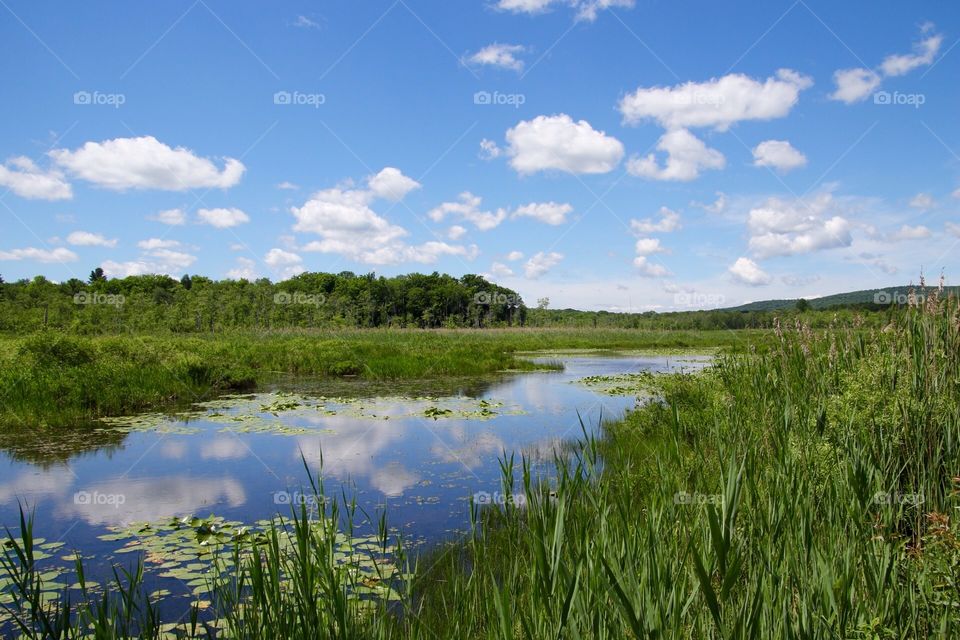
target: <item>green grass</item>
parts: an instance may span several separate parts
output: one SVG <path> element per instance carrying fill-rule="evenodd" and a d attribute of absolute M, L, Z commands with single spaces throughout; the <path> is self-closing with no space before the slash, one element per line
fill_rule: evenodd
<path fill-rule="evenodd" d="M 504 494 L 524 493 L 526 505 L 474 507 L 472 535 L 420 558 L 398 589 L 402 599 L 395 607 L 349 598 L 355 586 L 330 560 L 326 538 L 298 529 L 296 552 L 279 554 L 266 547 L 258 563 L 243 565 L 233 577 L 248 588 L 215 597 L 221 622 L 237 638 L 728 638 L 960 638 L 960 310 L 953 300 L 906 311 L 883 333 L 840 327 L 814 333 L 802 326 L 777 334 L 766 348 L 720 358 L 715 368 L 702 373 L 657 377 L 654 384 L 661 397 L 574 446 L 558 460 L 555 479 L 539 482 L 525 462 L 504 461 Z M 148 608 L 135 598 L 116 597 L 87 605 L 87 619 L 102 636 L 150 631 Z M 16 613 L 30 637 L 42 637 L 43 606 L 22 595 Z M 130 624 L 112 623 L 133 609 Z M 68 618 L 62 628 L 77 629 L 77 618 Z"/>
<path fill-rule="evenodd" d="M 666 349 L 741 345 L 752 334 L 728 332 L 647 332 L 628 330 L 383 330 L 331 330 L 224 334 L 202 337 L 178 337 L 166 335 L 79 337 L 52 332 L 12 338 L 0 338 L 0 425 L 9 427 L 60 426 L 104 416 L 121 415 L 180 402 L 193 402 L 221 390 L 250 389 L 283 374 L 324 377 L 353 377 L 374 381 L 441 379 L 456 376 L 479 376 L 505 370 L 531 370 L 535 365 L 513 354 L 518 351 L 567 348 Z"/>

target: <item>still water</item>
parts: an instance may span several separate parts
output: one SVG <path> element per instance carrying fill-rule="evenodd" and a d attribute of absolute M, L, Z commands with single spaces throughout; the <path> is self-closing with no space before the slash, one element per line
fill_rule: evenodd
<path fill-rule="evenodd" d="M 168 521 L 173 517 L 215 515 L 247 524 L 289 511 L 291 504 L 310 497 L 306 464 L 314 474 L 321 473 L 328 495 L 345 491 L 373 521 L 385 510 L 388 522 L 414 544 L 427 545 L 452 537 L 467 527 L 471 496 L 498 496 L 503 454 L 524 454 L 548 470 L 558 445 L 581 436 L 581 420 L 590 430 L 636 405 L 636 397 L 608 395 L 580 382 L 584 377 L 700 369 L 708 363 L 705 357 L 574 354 L 550 358 L 562 362 L 564 371 L 506 374 L 482 380 L 417 383 L 386 387 L 365 383 L 283 381 L 262 393 L 223 397 L 174 414 L 147 414 L 84 429 L 5 435 L 0 441 L 0 522 L 15 532 L 21 504 L 36 514 L 35 535 L 44 537 L 53 560 L 81 550 L 91 573 L 103 575 L 115 561 L 131 564 L 131 556 L 115 554 L 121 542 L 103 539 L 106 534 L 133 523 Z"/>

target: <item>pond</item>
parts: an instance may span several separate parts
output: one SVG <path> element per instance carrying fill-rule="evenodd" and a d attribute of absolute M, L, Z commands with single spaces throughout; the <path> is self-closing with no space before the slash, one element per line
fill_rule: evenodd
<path fill-rule="evenodd" d="M 327 494 L 354 497 L 360 510 L 355 520 L 369 535 L 380 513 L 414 545 L 428 546 L 454 537 L 468 527 L 470 498 L 480 503 L 500 500 L 500 460 L 508 453 L 524 454 L 547 470 L 559 445 L 581 436 L 581 423 L 595 431 L 602 419 L 616 418 L 639 401 L 633 394 L 618 395 L 583 379 L 633 373 L 693 370 L 707 366 L 709 357 L 577 354 L 554 354 L 548 359 L 562 363 L 564 370 L 501 375 L 481 380 L 455 380 L 385 385 L 358 382 L 280 381 L 260 393 L 221 397 L 173 414 L 149 414 L 105 421 L 95 428 L 7 434 L 0 441 L 0 523 L 16 533 L 21 503 L 36 513 L 35 535 L 44 537 L 41 548 L 51 563 L 65 564 L 74 551 L 83 552 L 89 575 L 105 577 L 112 563 L 131 564 L 136 546 L 127 545 L 130 524 L 212 514 L 237 523 L 252 523 L 290 512 L 290 505 L 313 500 L 304 461 L 315 475 L 321 471 Z"/>

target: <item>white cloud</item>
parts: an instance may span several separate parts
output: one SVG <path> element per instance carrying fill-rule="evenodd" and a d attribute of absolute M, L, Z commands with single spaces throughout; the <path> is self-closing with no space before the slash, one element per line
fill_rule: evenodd
<path fill-rule="evenodd" d="M 512 218 L 523 217 L 529 217 L 546 224 L 553 225 L 560 225 L 565 223 L 567 214 L 573 211 L 573 207 L 569 204 L 562 204 L 550 201 L 543 203 L 530 203 L 515 209 L 511 215 Z"/>
<path fill-rule="evenodd" d="M 740 257 L 736 261 L 728 270 L 731 276 L 738 282 L 751 286 L 761 286 L 769 284 L 773 279 L 765 272 L 753 261 L 745 257 Z"/>
<path fill-rule="evenodd" d="M 635 157 L 628 162 L 627 171 L 633 175 L 656 180 L 675 181 L 688 181 L 696 179 L 703 169 L 723 169 L 726 163 L 723 153 L 709 147 L 686 129 L 676 129 L 666 133 L 658 140 L 657 149 L 668 154 L 665 166 L 661 167 L 653 153 L 643 158 Z"/>
<path fill-rule="evenodd" d="M 849 104 L 863 100 L 877 89 L 882 81 L 881 77 L 876 73 L 868 69 L 860 68 L 838 70 L 834 74 L 834 81 L 837 89 L 830 95 L 831 99 Z"/>
<path fill-rule="evenodd" d="M 517 13 L 538 14 L 543 13 L 556 6 L 568 6 L 576 10 L 576 17 L 578 21 L 592 21 L 596 19 L 599 11 L 614 8 L 632 8 L 636 0 L 497 0 L 496 8 Z"/>
<path fill-rule="evenodd" d="M 221 229 L 234 227 L 250 221 L 249 216 L 241 210 L 236 208 L 216 208 L 214 209 L 201 209 L 197 211 L 197 215 L 200 222 Z"/>
<path fill-rule="evenodd" d="M 313 29 L 320 29 L 321 25 L 317 22 L 306 16 L 302 15 L 298 15 L 296 19 L 292 24 L 292 26 L 300 28 Z"/>
<path fill-rule="evenodd" d="M 935 204 L 934 198 L 928 193 L 921 192 L 915 195 L 909 202 L 909 206 L 917 209 L 924 210 L 932 208 Z"/>
<path fill-rule="evenodd" d="M 552 116 L 539 116 L 529 121 L 522 121 L 506 132 L 507 148 L 511 166 L 519 173 L 526 174 L 542 171 L 556 170 L 576 174 L 590 174 L 607 173 L 618 165 L 624 154 L 624 147 L 617 139 L 596 130 L 585 120 L 575 122 L 566 113 Z"/>
<path fill-rule="evenodd" d="M 175 226 L 183 225 L 187 222 L 187 217 L 184 211 L 180 209 L 168 209 L 147 218 L 168 225 Z"/>
<path fill-rule="evenodd" d="M 761 82 L 742 74 L 731 74 L 704 82 L 689 82 L 671 87 L 640 88 L 621 99 L 619 108 L 626 123 L 636 124 L 649 119 L 658 122 L 667 130 L 683 128 L 712 127 L 724 131 L 737 122 L 749 120 L 769 120 L 786 116 L 798 101 L 800 92 L 813 84 L 810 78 L 788 69 L 780 69 L 776 75 Z"/>
<path fill-rule="evenodd" d="M 300 255 L 277 248 L 271 248 L 265 256 L 264 262 L 275 271 L 284 279 L 290 278 L 305 271 L 302 263 L 303 261 Z"/>
<path fill-rule="evenodd" d="M 850 104 L 862 101 L 879 87 L 884 77 L 895 77 L 904 75 L 919 67 L 932 64 L 943 42 L 942 35 L 935 34 L 927 37 L 914 45 L 914 53 L 887 56 L 876 71 L 863 68 L 855 68 L 839 70 L 834 73 L 835 91 L 830 95 L 831 99 Z M 923 31 L 927 32 L 934 28 L 931 23 L 924 26 Z"/>
<path fill-rule="evenodd" d="M 448 229 L 447 234 L 448 238 L 452 240 L 457 240 L 464 236 L 467 232 L 467 229 L 460 225 L 453 225 Z"/>
<path fill-rule="evenodd" d="M 806 165 L 808 159 L 787 141 L 783 140 L 767 140 L 760 143 L 752 150 L 755 166 L 773 168 L 783 173 Z"/>
<path fill-rule="evenodd" d="M 665 277 L 672 275 L 664 266 L 650 262 L 648 257 L 643 255 L 638 255 L 633 262 L 634 266 L 639 270 L 639 273 L 645 277 L 650 277 L 654 278 Z"/>
<path fill-rule="evenodd" d="M 530 279 L 536 279 L 547 273 L 548 271 L 561 262 L 564 257 L 563 254 L 555 252 L 539 252 L 528 260 L 524 266 L 525 276 Z"/>
<path fill-rule="evenodd" d="M 928 238 L 933 234 L 927 227 L 922 225 L 916 226 L 904 225 L 887 237 L 892 241 L 904 241 Z"/>
<path fill-rule="evenodd" d="M 512 277 L 514 274 L 513 270 L 506 265 L 499 262 L 495 262 L 491 264 L 490 273 L 494 276 L 502 278 Z"/>
<path fill-rule="evenodd" d="M 948 221 L 945 225 L 945 232 L 946 232 L 953 236 L 960 237 L 960 224 L 953 223 Z"/>
<path fill-rule="evenodd" d="M 521 45 L 515 45 L 494 43 L 483 48 L 462 60 L 465 65 L 482 65 L 498 67 L 515 71 L 520 73 L 524 66 L 524 62 L 516 57 L 517 55 L 525 52 L 526 48 Z"/>
<path fill-rule="evenodd" d="M 664 206 L 657 212 L 661 219 L 655 223 L 651 218 L 640 220 L 632 219 L 630 222 L 631 230 L 635 233 L 641 234 L 658 233 L 668 233 L 681 229 L 680 218 L 680 214 Z"/>
<path fill-rule="evenodd" d="M 520 260 L 524 258 L 524 254 L 520 251 L 515 250 L 510 252 L 506 256 L 506 260 L 511 261 L 516 261 Z"/>
<path fill-rule="evenodd" d="M 445 202 L 428 212 L 428 217 L 435 222 L 442 222 L 447 215 L 453 215 L 470 222 L 479 230 L 486 231 L 495 228 L 507 218 L 507 211 L 501 208 L 494 212 L 479 210 L 483 199 L 468 192 L 464 192 L 459 195 L 459 202 Z"/>
<path fill-rule="evenodd" d="M 639 256 L 647 256 L 658 253 L 664 253 L 668 251 L 660 245 L 660 239 L 656 238 L 641 238 L 636 241 L 635 248 L 636 254 Z"/>
<path fill-rule="evenodd" d="M 0 167 L 0 184 L 22 198 L 48 200 L 66 200 L 72 198 L 72 187 L 64 178 L 63 174 L 56 170 L 42 170 L 30 159 L 24 156 L 13 157 Z"/>
<path fill-rule="evenodd" d="M 158 238 L 152 238 L 140 241 L 136 244 L 140 248 L 146 250 L 167 249 L 177 247 L 181 244 L 175 240 L 166 240 Z"/>
<path fill-rule="evenodd" d="M 299 186 L 296 184 L 288 181 L 284 181 L 277 184 L 275 188 L 282 190 L 299 190 Z"/>
<path fill-rule="evenodd" d="M 116 247 L 118 239 L 108 239 L 101 234 L 84 231 L 73 231 L 67 237 L 68 244 L 76 246 L 99 246 L 111 248 Z"/>
<path fill-rule="evenodd" d="M 256 280 L 258 275 L 255 269 L 255 263 L 252 259 L 241 257 L 236 258 L 237 266 L 227 272 L 227 277 L 231 279 L 238 280 L 244 279 L 250 281 Z"/>
<path fill-rule="evenodd" d="M 826 214 L 835 206 L 831 194 L 822 194 L 810 200 L 798 200 L 789 202 L 776 198 L 769 198 L 765 204 L 750 211 L 747 224 L 751 237 L 749 243 L 752 253 L 759 258 L 810 253 L 821 250 L 852 245 L 851 224 L 845 218 L 835 215 L 827 219 Z"/>
<path fill-rule="evenodd" d="M 502 153 L 502 149 L 493 141 L 485 138 L 480 141 L 480 148 L 479 157 L 484 160 L 490 160 L 498 158 Z"/>
<path fill-rule="evenodd" d="M 28 247 L 30 248 L 16 249 L 5 251 L 0 249 L 0 260 L 9 261 L 31 260 L 43 263 L 59 263 L 75 261 L 79 258 L 75 253 L 65 248 L 60 247 L 51 250 Z"/>
<path fill-rule="evenodd" d="M 180 275 L 197 260 L 196 256 L 180 251 L 174 251 L 162 241 L 158 244 L 152 239 L 139 244 L 146 250 L 137 260 L 122 262 L 107 260 L 101 266 L 109 277 L 123 277 L 150 274 L 163 274 L 173 276 Z"/>
<path fill-rule="evenodd" d="M 368 185 L 374 196 L 394 202 L 400 201 L 410 192 L 421 187 L 418 182 L 406 176 L 398 169 L 391 167 L 387 167 L 368 179 Z"/>
<path fill-rule="evenodd" d="M 456 255 L 472 261 L 480 252 L 475 245 L 468 247 L 433 241 L 411 246 L 403 240 L 409 235 L 407 230 L 390 222 L 370 208 L 378 198 L 394 198 L 402 191 L 409 192 L 410 184 L 398 179 L 402 174 L 382 171 L 368 181 L 369 189 L 359 189 L 346 186 L 326 189 L 316 192 L 302 207 L 292 207 L 290 211 L 296 219 L 294 231 L 318 234 L 321 238 L 304 245 L 301 250 L 338 254 L 361 263 L 376 265 L 398 264 L 406 262 L 431 263 L 446 255 Z M 375 179 L 389 175 L 389 181 L 379 184 Z"/>
<path fill-rule="evenodd" d="M 709 213 L 720 214 L 726 210 L 727 206 L 727 197 L 725 193 L 719 191 L 715 193 L 716 199 L 712 204 L 706 204 L 698 202 L 691 202 L 691 205 L 698 207 Z"/>
<path fill-rule="evenodd" d="M 197 156 L 190 150 L 183 147 L 172 148 L 150 136 L 132 138 L 120 138 L 99 142 L 88 142 L 76 150 L 57 149 L 48 153 L 55 162 L 80 178 L 105 188 L 120 191 L 131 189 L 153 189 L 179 191 L 200 188 L 228 188 L 239 182 L 245 170 L 244 165 L 238 160 L 226 157 L 222 170 L 211 160 Z"/>
<path fill-rule="evenodd" d="M 931 64 L 935 58 L 943 42 L 943 37 L 939 35 L 932 35 L 914 45 L 914 54 L 892 55 L 885 58 L 881 65 L 881 69 L 884 75 L 892 77 L 904 75 L 919 67 Z"/>

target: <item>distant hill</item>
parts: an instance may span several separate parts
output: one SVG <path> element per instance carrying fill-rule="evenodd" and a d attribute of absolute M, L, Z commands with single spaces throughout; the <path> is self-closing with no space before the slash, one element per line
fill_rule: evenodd
<path fill-rule="evenodd" d="M 893 303 L 906 305 L 911 288 L 919 296 L 923 290 L 916 286 L 901 286 L 840 293 L 807 300 L 812 309 L 824 309 L 841 306 L 865 305 L 870 306 L 885 306 Z M 790 309 L 796 306 L 799 299 L 780 299 L 759 301 L 725 309 L 729 311 L 773 311 Z M 960 287 L 945 287 L 946 293 L 960 294 Z M 926 291 L 932 292 L 935 287 L 927 287 Z"/>

